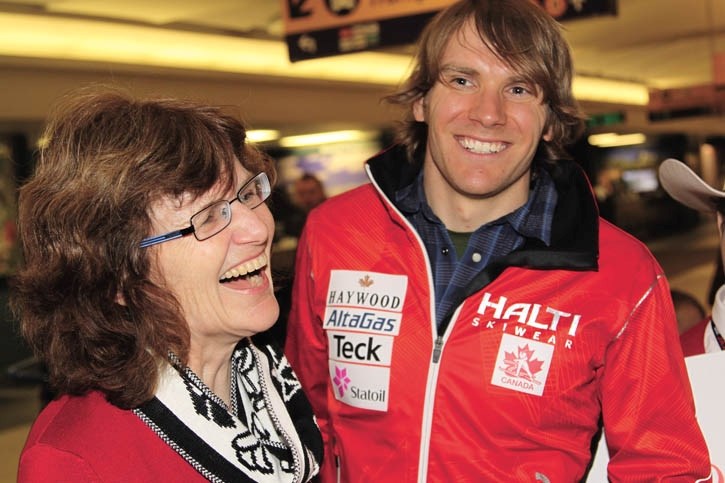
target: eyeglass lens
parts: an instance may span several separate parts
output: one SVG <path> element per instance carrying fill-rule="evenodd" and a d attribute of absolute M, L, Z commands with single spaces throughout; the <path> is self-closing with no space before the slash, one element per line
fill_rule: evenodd
<path fill-rule="evenodd" d="M 255 208 L 267 199 L 271 192 L 269 180 L 265 172 L 261 172 L 244 185 L 237 194 L 237 199 L 246 206 L 251 209 Z"/>
<path fill-rule="evenodd" d="M 213 236 L 228 226 L 231 221 L 232 212 L 230 203 L 234 201 L 226 201 L 222 200 L 211 205 L 194 215 L 191 219 L 191 223 L 194 228 L 194 235 L 200 241 L 204 240 Z M 262 172 L 257 175 L 249 181 L 238 191 L 235 199 L 250 209 L 256 208 L 268 198 L 271 192 L 271 187 L 266 173 Z"/>

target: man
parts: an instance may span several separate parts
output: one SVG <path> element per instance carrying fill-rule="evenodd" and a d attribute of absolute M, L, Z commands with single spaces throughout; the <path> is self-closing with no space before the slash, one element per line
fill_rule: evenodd
<path fill-rule="evenodd" d="M 326 199 L 324 188 L 320 180 L 310 173 L 305 173 L 293 183 L 294 203 L 306 213 L 320 204 Z"/>
<path fill-rule="evenodd" d="M 590 446 L 602 419 L 611 455 L 609 479 L 695 480 L 709 477 L 708 453 L 698 425 L 681 352 L 678 348 L 674 312 L 663 272 L 644 245 L 599 218 L 591 188 L 578 165 L 564 159 L 564 149 L 579 133 L 582 116 L 571 93 L 572 67 L 569 51 L 556 22 L 531 0 L 467 0 L 453 4 L 434 19 L 422 34 L 416 66 L 404 88 L 390 100 L 410 107 L 410 118 L 401 143 L 366 162 L 371 183 L 325 202 L 310 215 L 297 252 L 297 269 L 286 351 L 312 403 L 327 446 L 322 481 L 399 482 L 581 481 L 591 459 Z"/>
<path fill-rule="evenodd" d="M 674 199 L 687 206 L 700 212 L 715 213 L 718 230 L 722 237 L 724 222 L 723 211 L 725 207 L 725 192 L 712 188 L 686 165 L 678 160 L 668 159 L 661 164 L 659 170 L 660 179 L 663 187 Z M 713 303 L 711 317 L 704 318 L 697 324 L 680 335 L 680 341 L 685 356 L 694 355 L 725 350 L 725 340 L 723 336 L 725 332 L 725 286 L 721 286 L 716 292 Z M 725 257 L 725 244 L 721 243 L 721 257 Z"/>

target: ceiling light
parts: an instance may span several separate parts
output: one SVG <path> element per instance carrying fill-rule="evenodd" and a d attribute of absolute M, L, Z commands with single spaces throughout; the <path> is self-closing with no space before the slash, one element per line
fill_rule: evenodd
<path fill-rule="evenodd" d="M 350 130 L 342 130 L 340 131 L 333 131 L 283 137 L 279 141 L 280 147 L 298 147 L 319 145 L 336 143 L 369 141 L 378 137 L 379 133 L 372 131 Z"/>
<path fill-rule="evenodd" d="M 45 59 L 59 59 L 83 62 L 121 63 L 130 65 L 162 67 L 292 78 L 339 81 L 396 86 L 405 78 L 411 67 L 411 56 L 377 52 L 361 52 L 291 63 L 288 58 L 288 50 L 284 41 L 273 41 L 177 30 L 91 19 L 66 18 L 15 13 L 0 13 L 0 56 Z M 608 102 L 629 105 L 648 105 L 648 90 L 644 85 L 613 80 L 576 76 L 573 85 L 575 97 L 581 101 Z"/>
<path fill-rule="evenodd" d="M 622 135 L 615 133 L 603 133 L 601 134 L 594 134 L 589 136 L 588 139 L 589 144 L 595 146 L 604 148 L 605 147 L 612 147 L 634 145 L 642 144 L 646 142 L 646 136 L 641 133 L 626 134 Z"/>
<path fill-rule="evenodd" d="M 246 132 L 247 140 L 254 143 L 258 143 L 272 141 L 277 139 L 280 137 L 280 133 L 278 130 L 268 129 L 258 129 L 254 130 L 249 130 Z"/>
<path fill-rule="evenodd" d="M 573 81 L 573 89 L 574 95 L 577 99 L 589 101 L 642 106 L 648 105 L 649 101 L 649 90 L 645 85 L 629 82 L 599 78 L 576 76 Z"/>
<path fill-rule="evenodd" d="M 283 77 L 359 82 L 370 84 L 397 85 L 406 74 L 410 61 L 408 56 L 382 53 L 364 52 L 294 63 L 289 62 L 287 47 L 283 41 L 273 41 L 185 31 L 93 20 L 50 17 L 0 12 L 0 56 L 118 63 L 145 66 L 153 66 Z"/>

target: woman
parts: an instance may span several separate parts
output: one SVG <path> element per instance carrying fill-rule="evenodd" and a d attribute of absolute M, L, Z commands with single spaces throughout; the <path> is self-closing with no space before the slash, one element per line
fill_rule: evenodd
<path fill-rule="evenodd" d="M 20 459 L 18 481 L 285 481 L 307 481 L 317 473 L 321 455 L 321 439 L 309 405 L 286 359 L 274 347 L 254 343 L 249 337 L 272 326 L 279 314 L 268 267 L 275 221 L 265 203 L 275 177 L 272 163 L 245 142 L 245 130 L 239 121 L 217 109 L 179 100 L 136 100 L 116 90 L 83 90 L 62 102 L 49 120 L 35 175 L 19 192 L 19 224 L 26 263 L 15 280 L 12 305 L 21 322 L 23 335 L 49 370 L 49 379 L 59 398 L 49 404 L 34 423 Z"/>

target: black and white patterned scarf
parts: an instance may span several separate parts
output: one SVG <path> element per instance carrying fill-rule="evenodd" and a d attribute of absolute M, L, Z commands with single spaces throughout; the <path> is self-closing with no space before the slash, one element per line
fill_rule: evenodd
<path fill-rule="evenodd" d="M 232 354 L 231 409 L 227 407 L 189 368 L 181 366 L 177 358 L 171 354 L 170 361 L 161 372 L 159 385 L 155 397 L 134 411 L 143 421 L 202 475 L 212 482 L 307 482 L 318 472 L 322 454 L 322 441 L 309 404 L 298 381 L 285 357 L 279 351 L 268 345 L 257 346 L 249 339 L 242 339 Z"/>

